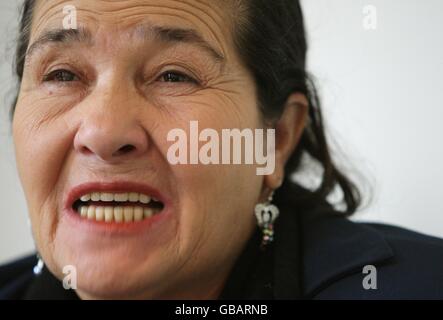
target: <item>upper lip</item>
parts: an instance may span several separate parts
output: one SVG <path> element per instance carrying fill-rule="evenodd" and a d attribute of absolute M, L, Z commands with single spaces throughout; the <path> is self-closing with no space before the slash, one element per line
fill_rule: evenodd
<path fill-rule="evenodd" d="M 157 199 L 164 204 L 167 202 L 164 195 L 154 188 L 146 184 L 142 183 L 126 181 L 115 181 L 111 182 L 91 182 L 83 183 L 72 188 L 67 194 L 66 198 L 64 202 L 66 209 L 72 208 L 74 202 L 78 200 L 81 196 L 93 192 L 108 192 L 112 193 L 133 192 L 141 193 L 153 197 Z"/>

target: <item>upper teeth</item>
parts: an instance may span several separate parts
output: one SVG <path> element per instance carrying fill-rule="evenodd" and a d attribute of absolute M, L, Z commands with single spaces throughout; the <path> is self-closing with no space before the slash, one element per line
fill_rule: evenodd
<path fill-rule="evenodd" d="M 156 201 L 156 199 L 144 194 L 134 192 L 124 193 L 115 193 L 97 192 L 94 192 L 81 196 L 80 200 L 85 202 L 90 200 L 95 201 L 99 201 L 110 202 L 114 201 L 119 202 L 140 202 L 146 204 L 152 200 Z"/>

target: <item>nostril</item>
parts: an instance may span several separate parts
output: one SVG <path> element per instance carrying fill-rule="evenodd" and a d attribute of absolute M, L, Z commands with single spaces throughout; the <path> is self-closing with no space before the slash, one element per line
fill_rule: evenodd
<path fill-rule="evenodd" d="M 88 147 L 84 146 L 81 148 L 81 152 L 84 152 L 82 153 L 87 154 L 92 153 L 92 152 Z"/>
<path fill-rule="evenodd" d="M 116 155 L 129 153 L 130 152 L 134 150 L 135 148 L 135 146 L 128 144 L 127 144 L 123 146 L 116 152 Z"/>

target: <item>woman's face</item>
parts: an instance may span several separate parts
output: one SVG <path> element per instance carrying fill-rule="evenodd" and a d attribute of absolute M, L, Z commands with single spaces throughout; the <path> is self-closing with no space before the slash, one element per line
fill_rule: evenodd
<path fill-rule="evenodd" d="M 13 123 L 13 131 L 18 167 L 27 202 L 37 246 L 49 269 L 61 279 L 64 265 L 76 267 L 78 292 L 81 297 L 169 298 L 174 297 L 216 297 L 231 266 L 254 228 L 253 208 L 261 196 L 264 178 L 256 175 L 255 165 L 173 165 L 168 161 L 167 152 L 172 143 L 166 139 L 170 130 L 180 128 L 189 133 L 190 120 L 197 120 L 199 129 L 210 128 L 220 131 L 225 128 L 262 128 L 263 124 L 258 110 L 252 77 L 242 65 L 233 45 L 231 10 L 221 2 L 210 0 L 125 0 L 75 1 L 39 0 L 34 11 L 30 43 L 33 48 L 28 52 L 21 89 Z M 114 211 L 117 204 L 123 211 L 130 202 L 107 202 L 76 201 L 83 195 L 100 192 L 116 194 L 124 198 L 127 191 L 156 197 L 163 209 L 158 213 L 137 222 L 105 222 L 106 212 L 93 212 L 89 207 L 107 205 Z M 78 29 L 74 32 L 63 30 L 63 23 L 75 18 L 71 11 L 63 11 L 67 4 L 75 6 Z M 92 219 L 82 218 L 72 207 L 83 203 L 91 213 Z M 131 204 L 144 210 L 147 205 L 139 201 Z"/>

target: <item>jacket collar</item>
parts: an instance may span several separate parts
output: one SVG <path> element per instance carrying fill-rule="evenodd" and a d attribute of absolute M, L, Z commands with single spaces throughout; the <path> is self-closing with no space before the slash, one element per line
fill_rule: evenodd
<path fill-rule="evenodd" d="M 285 182 L 282 188 L 285 192 L 276 193 L 275 202 L 280 209 L 281 213 L 275 224 L 275 236 L 273 264 L 273 295 L 275 299 L 286 299 L 309 298 L 314 296 L 325 287 L 345 276 L 362 272 L 364 265 L 377 265 L 393 257 L 394 253 L 391 247 L 381 234 L 371 227 L 350 221 L 339 212 L 334 209 L 327 201 L 312 201 L 312 192 L 298 185 Z"/>
<path fill-rule="evenodd" d="M 301 231 L 303 259 L 302 275 L 304 296 L 308 298 L 314 296 L 326 286 L 335 281 L 350 274 L 362 273 L 362 268 L 366 265 L 377 265 L 394 256 L 394 252 L 382 235 L 370 227 L 349 220 L 337 214 L 330 205 L 319 206 L 315 212 L 307 212 L 301 216 Z"/>

